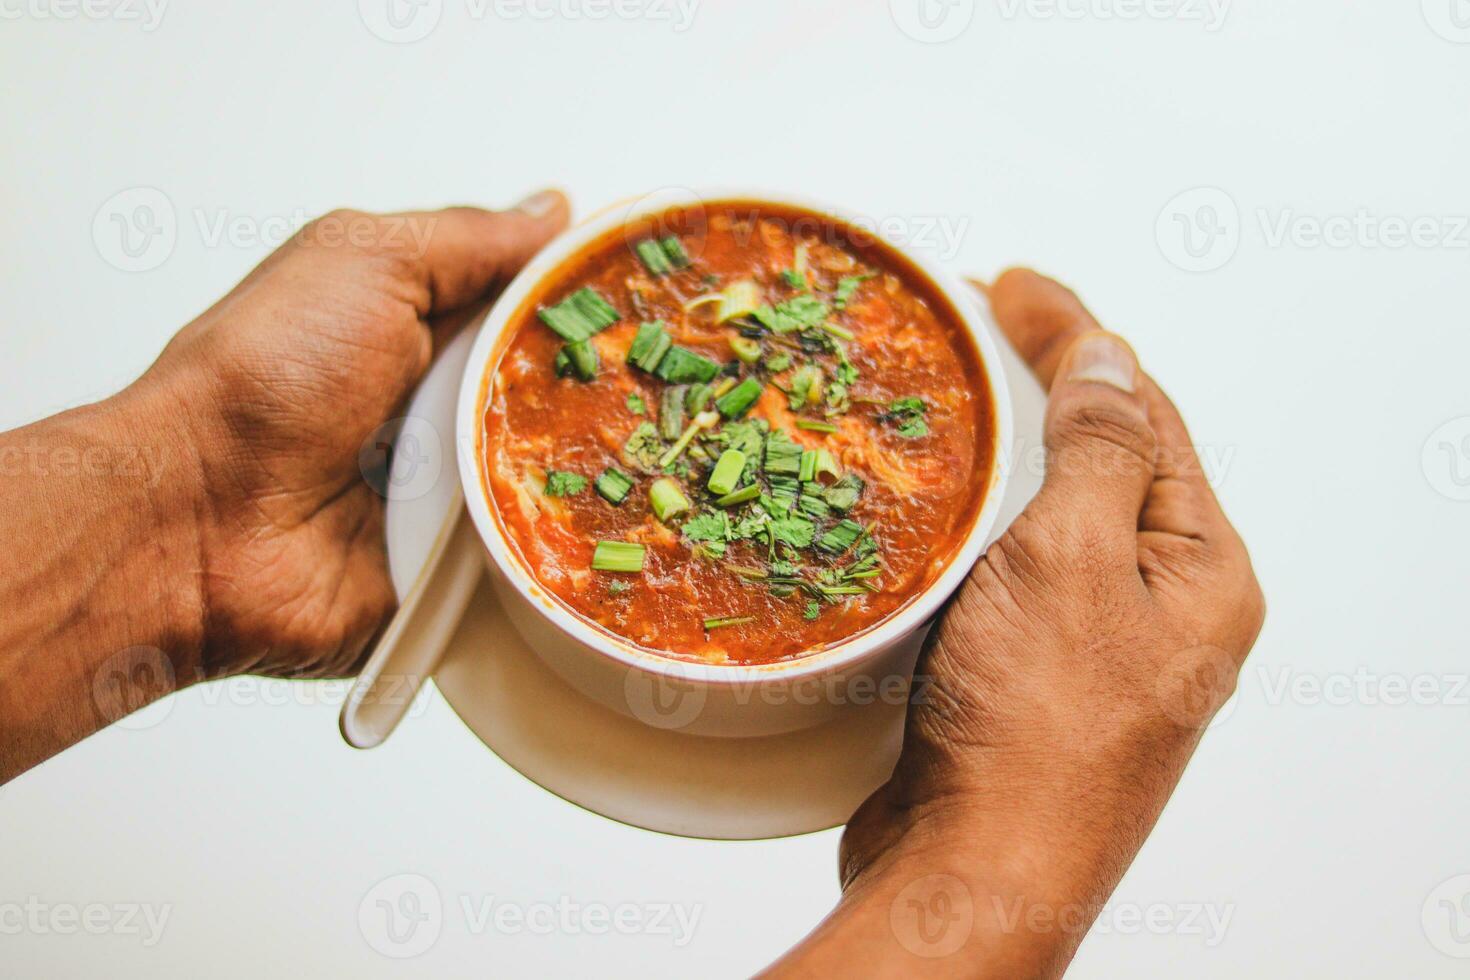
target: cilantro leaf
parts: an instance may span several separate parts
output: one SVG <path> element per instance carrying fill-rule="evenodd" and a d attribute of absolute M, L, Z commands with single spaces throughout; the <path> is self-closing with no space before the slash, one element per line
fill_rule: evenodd
<path fill-rule="evenodd" d="M 842 277 L 839 281 L 834 296 L 833 306 L 838 309 L 844 309 L 863 282 L 874 277 L 872 273 L 866 275 Z"/>
<path fill-rule="evenodd" d="M 821 610 L 820 604 L 816 600 L 812 600 L 807 603 L 803 616 L 806 620 L 811 621 L 815 620 L 819 617 Z"/>
<path fill-rule="evenodd" d="M 626 405 L 629 411 L 636 415 L 646 415 L 647 407 L 643 399 L 636 391 L 628 395 L 626 401 Z"/>
<path fill-rule="evenodd" d="M 550 497 L 563 497 L 575 495 L 581 493 L 587 486 L 587 479 L 579 475 L 565 471 L 547 470 L 547 476 L 544 494 Z"/>
<path fill-rule="evenodd" d="M 644 473 L 655 474 L 661 471 L 658 462 L 664 450 L 663 444 L 653 423 L 645 421 L 638 426 L 629 437 L 623 448 L 622 454 L 625 464 Z"/>
<path fill-rule="evenodd" d="M 795 549 L 802 549 L 811 546 L 815 536 L 816 525 L 802 516 L 788 515 L 772 519 L 770 526 L 770 533 L 774 541 L 784 543 Z"/>
<path fill-rule="evenodd" d="M 720 542 L 720 551 L 723 551 L 723 543 L 732 537 L 732 531 L 727 513 L 723 511 L 705 511 L 682 525 L 683 535 L 692 542 Z"/>

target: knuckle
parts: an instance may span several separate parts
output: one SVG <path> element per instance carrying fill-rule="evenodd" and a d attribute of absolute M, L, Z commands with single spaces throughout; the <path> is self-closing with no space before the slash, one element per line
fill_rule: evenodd
<path fill-rule="evenodd" d="M 1147 419 L 1138 412 L 1125 407 L 1109 404 L 1090 403 L 1075 407 L 1061 419 L 1057 431 L 1058 440 L 1064 448 L 1094 448 L 1103 444 L 1152 468 L 1157 450 L 1157 438 Z"/>

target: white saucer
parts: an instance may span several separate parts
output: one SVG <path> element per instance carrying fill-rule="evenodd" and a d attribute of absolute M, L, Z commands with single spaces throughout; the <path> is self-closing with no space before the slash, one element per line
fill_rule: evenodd
<path fill-rule="evenodd" d="M 820 728 L 760 739 L 711 739 L 650 727 L 587 700 L 555 675 L 527 646 L 505 616 L 484 576 L 434 678 L 440 692 L 473 732 L 503 760 L 543 788 L 583 808 L 627 824 L 674 835 L 713 839 L 763 839 L 815 832 L 843 824 L 862 801 L 890 776 L 901 745 L 904 706 L 878 702 L 853 708 Z M 402 597 L 419 575 L 434 537 L 458 499 L 453 424 L 456 394 L 473 339 L 472 329 L 448 344 L 412 399 L 394 451 L 412 456 L 423 467 L 401 492 L 391 491 L 387 512 L 388 554 L 395 588 Z M 1015 405 L 1016 457 L 998 527 L 1006 527 L 1039 487 L 1040 476 L 1021 464 L 1039 443 L 1045 399 L 1024 365 L 998 335 Z"/>

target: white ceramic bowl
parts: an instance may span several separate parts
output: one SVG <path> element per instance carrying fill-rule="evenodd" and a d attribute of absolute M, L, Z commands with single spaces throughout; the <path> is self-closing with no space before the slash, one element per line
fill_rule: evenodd
<path fill-rule="evenodd" d="M 459 393 L 456 421 L 459 468 L 468 510 L 486 547 L 492 583 L 511 620 L 528 644 L 565 680 L 588 697 L 655 727 L 713 736 L 748 737 L 776 734 L 815 725 L 879 698 L 891 698 L 895 683 L 905 684 L 917 646 L 914 641 L 992 541 L 1010 457 L 1013 421 L 1011 401 L 987 314 L 970 289 L 922 257 L 876 232 L 875 236 L 907 259 L 947 299 L 975 341 L 993 400 L 995 426 L 991 480 L 981 509 L 963 544 L 940 577 L 887 620 L 849 640 L 801 658 L 766 665 L 732 666 L 693 663 L 655 654 L 611 634 L 577 615 L 531 578 L 496 518 L 482 474 L 481 431 L 488 377 L 510 321 L 536 287 L 586 247 L 626 224 L 676 208 L 734 200 L 807 211 L 868 232 L 874 223 L 857 214 L 808 199 L 760 191 L 723 189 L 662 191 L 603 210 L 554 240 L 517 276 L 491 310 L 471 351 Z"/>

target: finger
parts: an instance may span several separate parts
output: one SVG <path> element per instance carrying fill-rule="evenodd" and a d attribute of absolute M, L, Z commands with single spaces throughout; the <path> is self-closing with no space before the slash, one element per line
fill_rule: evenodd
<path fill-rule="evenodd" d="M 383 223 L 400 223 L 417 281 L 423 290 L 418 312 L 425 317 L 460 309 L 506 284 L 537 251 L 567 226 L 571 210 L 566 197 L 556 190 L 544 190 L 527 198 L 508 211 L 495 212 L 468 207 L 382 216 Z"/>
<path fill-rule="evenodd" d="M 1140 373 L 1137 379 L 1157 445 L 1154 462 L 1155 480 L 1139 519 L 1139 529 L 1197 538 L 1219 530 L 1226 522 L 1201 467 L 1186 427 L 1174 405 L 1152 379 Z M 987 292 L 998 323 L 1044 385 L 1051 384 L 1064 353 L 1081 335 L 1101 329 L 1097 321 L 1071 289 L 1030 269 L 1013 269 L 1002 274 Z"/>
<path fill-rule="evenodd" d="M 1153 483 L 1156 437 L 1150 422 L 1136 357 L 1123 339 L 1101 330 L 1083 334 L 1059 357 L 1052 382 L 1045 427 L 1046 460 L 1044 484 L 1037 503 L 1060 524 L 1090 537 L 1100 535 L 1131 551 L 1135 549 L 1138 520 Z"/>
<path fill-rule="evenodd" d="M 1151 423 L 1157 436 L 1158 450 L 1155 456 L 1155 481 L 1139 520 L 1139 531 L 1147 533 L 1155 532 L 1189 538 L 1208 538 L 1228 526 L 1222 510 L 1200 462 L 1187 428 L 1175 405 L 1153 379 L 1143 376 L 1142 383 Z"/>
<path fill-rule="evenodd" d="M 1050 386 L 1065 352 L 1080 336 L 1103 329 L 1073 292 L 1061 284 L 1032 270 L 1016 268 L 1005 271 L 987 291 L 996 321 L 1018 352 L 1031 368 L 1044 387 Z"/>

